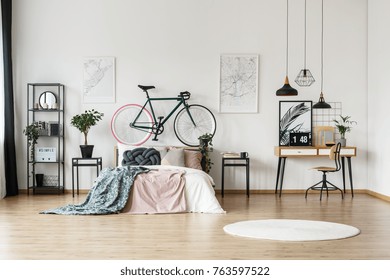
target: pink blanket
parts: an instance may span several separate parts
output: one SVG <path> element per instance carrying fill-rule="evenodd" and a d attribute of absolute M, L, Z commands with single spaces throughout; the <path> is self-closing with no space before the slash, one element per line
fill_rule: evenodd
<path fill-rule="evenodd" d="M 151 214 L 156 213 L 173 213 L 184 212 L 186 211 L 185 188 L 185 180 L 184 176 L 185 172 L 181 170 L 153 170 L 153 169 L 148 172 L 137 175 L 133 185 L 131 191 L 128 201 L 125 207 L 122 211 L 122 213 L 138 214 L 143 214 L 147 213 Z"/>

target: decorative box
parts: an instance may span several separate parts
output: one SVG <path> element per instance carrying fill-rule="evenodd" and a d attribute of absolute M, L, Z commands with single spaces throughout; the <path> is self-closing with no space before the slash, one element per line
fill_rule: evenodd
<path fill-rule="evenodd" d="M 58 176 L 56 175 L 44 175 L 43 182 L 43 186 L 48 187 L 58 187 Z"/>
<path fill-rule="evenodd" d="M 56 162 L 57 160 L 57 155 L 56 151 L 57 151 L 56 147 L 37 147 L 36 150 L 36 161 L 39 162 Z"/>

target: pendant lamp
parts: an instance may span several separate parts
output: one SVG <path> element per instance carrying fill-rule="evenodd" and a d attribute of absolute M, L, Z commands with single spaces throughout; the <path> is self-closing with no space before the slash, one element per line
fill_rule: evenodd
<path fill-rule="evenodd" d="M 288 14 L 289 16 L 288 9 L 288 4 L 289 0 L 286 0 L 287 4 L 287 34 L 286 53 L 286 74 L 285 81 L 283 87 L 277 90 L 276 93 L 277 96 L 293 96 L 298 95 L 298 91 L 292 87 L 290 86 L 288 76 L 288 30 L 289 32 L 288 25 L 289 27 L 288 20 Z"/>
<path fill-rule="evenodd" d="M 314 77 L 312 75 L 310 70 L 306 68 L 306 5 L 306 0 L 305 0 L 304 15 L 304 67 L 299 73 L 295 80 L 295 81 L 299 86 L 304 87 L 308 87 L 312 85 L 315 81 Z"/>
<path fill-rule="evenodd" d="M 320 97 L 318 103 L 314 104 L 313 107 L 315 109 L 328 109 L 332 107 L 327 103 L 326 103 L 324 98 L 323 95 L 323 36 L 324 38 L 323 31 L 324 22 L 323 17 L 324 19 L 323 13 L 324 15 L 323 8 L 323 0 L 322 1 L 322 10 L 321 36 L 321 90 Z"/>

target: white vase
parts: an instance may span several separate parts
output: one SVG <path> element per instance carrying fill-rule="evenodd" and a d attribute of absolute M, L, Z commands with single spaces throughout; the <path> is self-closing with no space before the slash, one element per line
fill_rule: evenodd
<path fill-rule="evenodd" d="M 339 143 L 341 144 L 341 147 L 345 147 L 346 145 L 346 139 L 344 138 L 340 138 L 342 139 L 337 139 L 336 142 L 336 144 Z"/>

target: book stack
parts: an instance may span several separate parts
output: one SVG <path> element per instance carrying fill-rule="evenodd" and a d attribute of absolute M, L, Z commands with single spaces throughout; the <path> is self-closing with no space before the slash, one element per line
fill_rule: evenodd
<path fill-rule="evenodd" d="M 240 154 L 236 152 L 225 152 L 221 153 L 224 158 L 240 158 Z"/>

